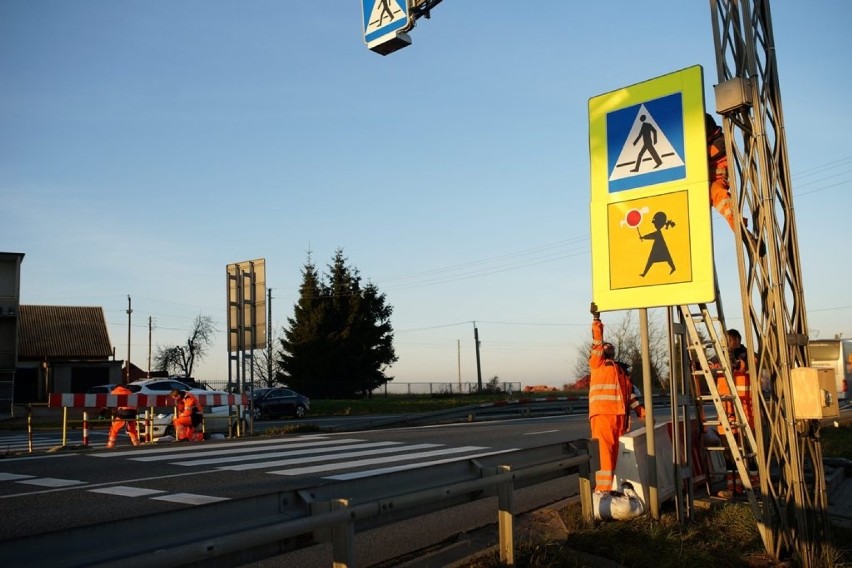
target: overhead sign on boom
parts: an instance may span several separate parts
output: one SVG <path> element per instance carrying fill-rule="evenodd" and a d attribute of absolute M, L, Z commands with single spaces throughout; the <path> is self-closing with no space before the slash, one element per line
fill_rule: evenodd
<path fill-rule="evenodd" d="M 405 32 L 411 28 L 412 20 L 408 0 L 362 0 L 364 32 L 364 38 L 369 49 L 382 55 L 386 55 L 411 44 L 411 39 Z"/>

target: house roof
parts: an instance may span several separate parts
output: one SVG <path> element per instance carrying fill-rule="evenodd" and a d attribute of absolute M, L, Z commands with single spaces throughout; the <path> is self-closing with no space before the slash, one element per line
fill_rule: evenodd
<path fill-rule="evenodd" d="M 18 356 L 19 360 L 65 359 L 69 360 L 92 359 L 105 359 L 111 357 L 113 352 L 102 307 L 49 306 L 21 305 L 19 313 L 19 333 Z"/>

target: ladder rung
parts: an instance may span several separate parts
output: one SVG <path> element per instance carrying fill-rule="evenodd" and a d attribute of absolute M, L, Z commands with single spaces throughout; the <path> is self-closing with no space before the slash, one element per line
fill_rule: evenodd
<path fill-rule="evenodd" d="M 725 402 L 732 402 L 737 398 L 733 395 L 720 395 L 716 396 L 712 395 L 700 395 L 696 396 L 697 400 L 708 402 L 712 402 L 717 400 Z"/>

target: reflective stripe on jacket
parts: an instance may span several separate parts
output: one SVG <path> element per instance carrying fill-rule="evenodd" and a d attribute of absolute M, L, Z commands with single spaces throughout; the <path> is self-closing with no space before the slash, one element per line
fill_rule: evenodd
<path fill-rule="evenodd" d="M 202 409 L 196 397 L 190 393 L 186 392 L 182 398 L 182 408 L 179 408 L 179 416 L 191 416 L 194 412 L 201 413 Z"/>
<path fill-rule="evenodd" d="M 594 416 L 600 414 L 625 415 L 628 413 L 628 402 L 631 398 L 632 392 L 632 384 L 631 379 L 618 363 L 604 358 L 603 349 L 603 323 L 599 320 L 594 320 L 592 326 L 593 342 L 589 361 L 590 369 L 589 415 Z"/>
<path fill-rule="evenodd" d="M 721 127 L 717 127 L 708 137 L 708 150 L 709 154 L 708 158 L 710 179 L 727 178 L 727 162 L 726 149 L 724 137 Z"/>

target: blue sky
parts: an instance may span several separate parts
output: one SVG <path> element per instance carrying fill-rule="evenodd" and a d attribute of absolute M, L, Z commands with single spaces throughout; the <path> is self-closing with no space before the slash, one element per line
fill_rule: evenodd
<path fill-rule="evenodd" d="M 386 57 L 369 52 L 363 42 L 358 0 L 149 1 L 131 0 L 1 0 L 0 11 L 0 195 L 7 214 L 0 228 L 0 250 L 23 253 L 21 303 L 103 306 L 118 359 L 127 355 L 127 295 L 133 297 L 131 359 L 145 368 L 148 354 L 148 317 L 154 318 L 153 346 L 182 343 L 196 314 L 212 315 L 220 330 L 209 358 L 196 369 L 198 379 L 227 379 L 225 269 L 229 263 L 265 257 L 275 326 L 291 315 L 308 250 L 323 270 L 339 246 L 364 278 L 376 283 L 392 306 L 399 362 L 388 371 L 399 381 L 457 381 L 476 380 L 473 321 L 480 331 L 483 378 L 559 385 L 573 380 L 578 348 L 588 337 L 590 300 L 588 98 L 697 64 L 703 66 L 708 101 L 716 78 L 709 3 L 654 0 L 646 2 L 481 2 L 446 0 L 412 30 L 413 45 Z M 850 73 L 852 3 L 835 0 L 773 3 L 774 27 L 810 330 L 817 337 L 852 336 L 852 300 L 849 293 L 852 192 Z M 730 326 L 742 324 L 733 240 L 723 220 L 713 214 L 717 261 Z"/>

